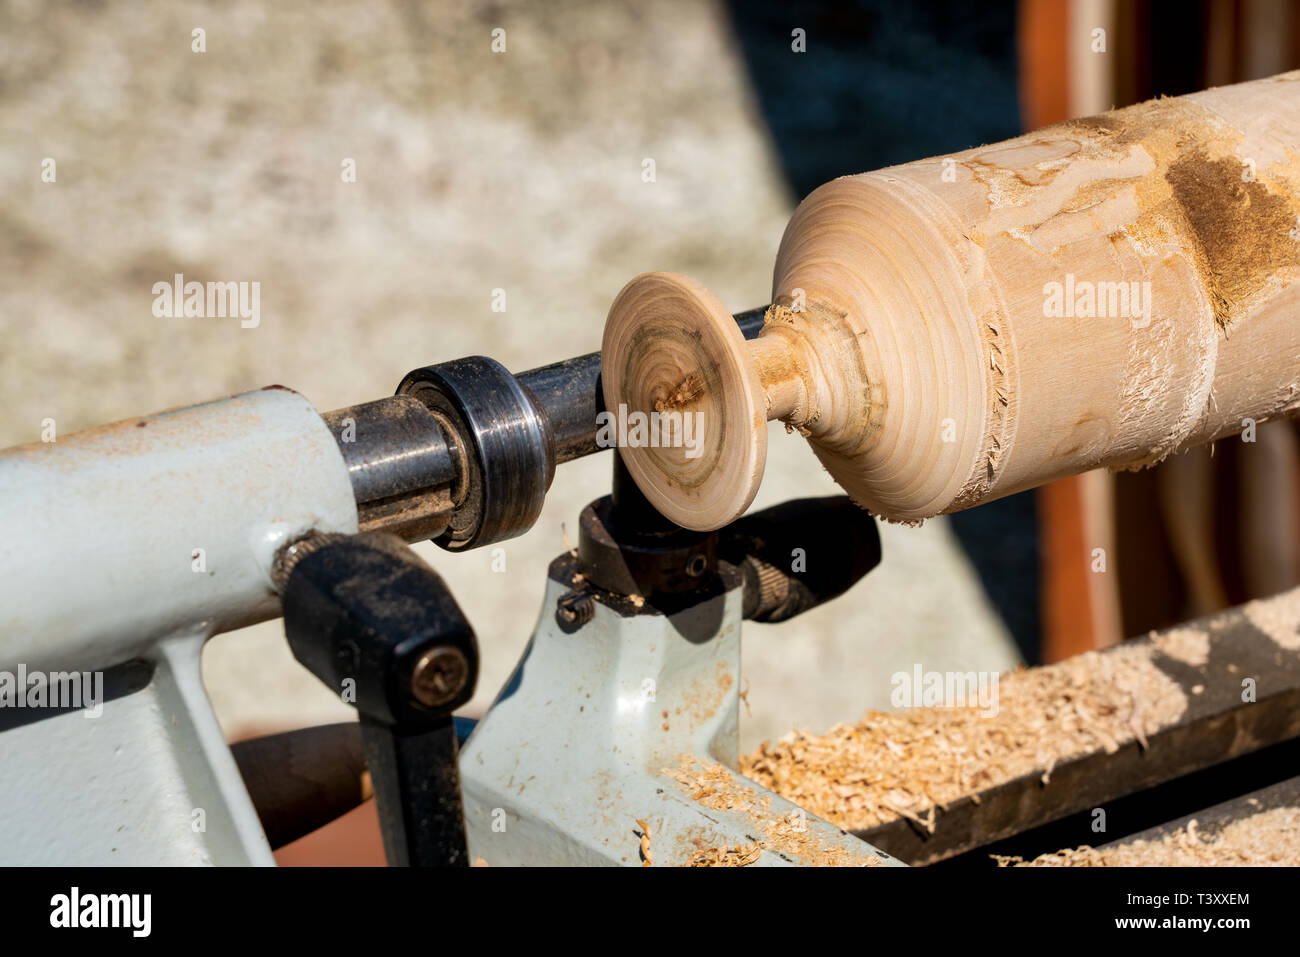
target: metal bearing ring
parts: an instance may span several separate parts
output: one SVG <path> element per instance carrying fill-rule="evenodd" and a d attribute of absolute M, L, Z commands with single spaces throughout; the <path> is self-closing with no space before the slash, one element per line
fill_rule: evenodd
<path fill-rule="evenodd" d="M 453 456 L 463 462 L 462 474 L 453 491 L 454 508 L 448 529 L 435 542 L 450 550 L 464 550 L 513 538 L 527 531 L 537 520 L 554 473 L 554 456 L 546 414 L 513 375 L 499 363 L 487 357 L 473 356 L 414 370 L 405 376 L 396 392 L 418 398 L 449 429 L 448 439 L 456 445 Z"/>

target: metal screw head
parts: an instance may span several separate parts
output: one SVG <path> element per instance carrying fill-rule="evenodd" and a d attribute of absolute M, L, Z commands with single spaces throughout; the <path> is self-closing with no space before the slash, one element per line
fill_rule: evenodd
<path fill-rule="evenodd" d="M 428 650 L 418 660 L 412 672 L 410 683 L 411 692 L 417 701 L 428 707 L 435 708 L 449 703 L 461 692 L 468 678 L 469 664 L 463 652 L 456 647 L 440 646 Z"/>
<path fill-rule="evenodd" d="M 561 624 L 583 626 L 593 618 L 595 610 L 593 597 L 590 593 L 578 591 L 571 591 L 557 599 L 556 615 Z"/>

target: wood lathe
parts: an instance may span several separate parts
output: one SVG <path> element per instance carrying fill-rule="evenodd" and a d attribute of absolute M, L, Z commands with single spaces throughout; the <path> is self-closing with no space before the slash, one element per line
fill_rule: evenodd
<path fill-rule="evenodd" d="M 1003 144 L 837 180 L 810 194 L 789 224 L 777 258 L 772 305 L 733 316 L 696 280 L 659 272 L 633 279 L 610 308 L 602 351 L 517 374 L 480 355 L 414 368 L 390 396 L 324 413 L 283 385 L 0 450 L 0 675 L 41 673 L 53 703 L 0 711 L 0 744 L 13 773 L 0 780 L 0 854 L 6 863 L 269 864 L 281 846 L 373 794 L 390 864 L 879 865 L 955 858 L 1122 797 L 1255 755 L 1273 774 L 1300 746 L 1300 593 L 1008 680 L 1003 718 L 921 706 L 819 739 L 796 736 L 743 760 L 739 751 L 741 622 L 781 623 L 843 593 L 881 561 L 875 517 L 911 523 L 1101 465 L 1133 468 L 1300 408 L 1300 73 L 1062 124 Z M 457 554 L 520 536 L 535 525 L 559 466 L 617 444 L 611 492 L 581 510 L 576 544 L 551 562 L 541 617 L 515 672 L 477 724 L 459 715 L 478 681 L 478 639 L 444 582 L 404 544 L 428 539 Z M 280 615 L 294 658 L 359 714 L 357 722 L 226 746 L 199 676 L 199 650 L 210 636 Z M 794 500 L 743 518 L 764 471 L 769 419 L 804 434 L 848 496 Z"/>

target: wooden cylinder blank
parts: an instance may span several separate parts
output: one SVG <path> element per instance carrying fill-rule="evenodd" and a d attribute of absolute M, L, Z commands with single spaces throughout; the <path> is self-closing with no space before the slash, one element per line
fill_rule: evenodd
<path fill-rule="evenodd" d="M 1096 467 L 1135 468 L 1300 408 L 1300 72 L 1145 104 L 1055 126 L 1004 143 L 836 180 L 811 193 L 786 228 L 776 262 L 773 302 L 759 342 L 741 344 L 749 375 L 760 382 L 767 411 L 806 436 L 829 471 L 857 502 L 888 520 L 913 521 L 959 509 Z M 706 515 L 662 455 L 652 467 L 637 448 L 621 449 L 636 478 L 668 516 L 696 528 L 719 527 L 751 501 L 757 478 Z M 606 368 L 623 361 L 622 343 L 654 333 L 643 312 L 627 309 L 641 283 L 684 278 L 659 275 L 634 279 L 611 311 L 606 330 Z M 606 377 L 606 404 L 662 393 L 666 385 Z M 712 427 L 724 428 L 718 399 L 699 393 L 691 401 L 710 402 Z M 664 379 L 711 378 L 684 367 L 660 371 Z M 697 349 L 696 359 L 717 378 L 717 353 Z"/>

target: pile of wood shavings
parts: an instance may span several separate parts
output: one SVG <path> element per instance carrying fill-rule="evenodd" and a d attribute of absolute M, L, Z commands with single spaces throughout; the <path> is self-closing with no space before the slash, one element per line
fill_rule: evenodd
<path fill-rule="evenodd" d="M 1137 644 L 1081 655 L 1055 665 L 1004 674 L 999 681 L 997 714 L 986 718 L 978 707 L 920 708 L 897 712 L 868 712 L 856 725 L 840 724 L 821 737 L 797 730 L 741 759 L 742 774 L 845 830 L 863 830 L 903 816 L 934 833 L 937 809 L 944 809 L 951 801 L 1032 773 L 1048 784 L 1052 769 L 1061 761 L 1100 749 L 1112 753 L 1135 739 L 1145 749 L 1148 735 L 1177 722 L 1186 711 L 1187 698 L 1176 683 L 1151 663 L 1149 649 Z"/>
<path fill-rule="evenodd" d="M 1043 855 L 1030 861 L 1015 857 L 992 855 L 1000 866 L 1037 867 L 1174 866 L 1294 866 L 1300 863 L 1300 808 L 1281 807 L 1228 823 L 1211 838 L 1198 835 L 1196 820 L 1192 820 L 1183 828 L 1165 835 L 1160 840 L 1139 840 L 1113 847 L 1097 849 L 1086 846 Z"/>

